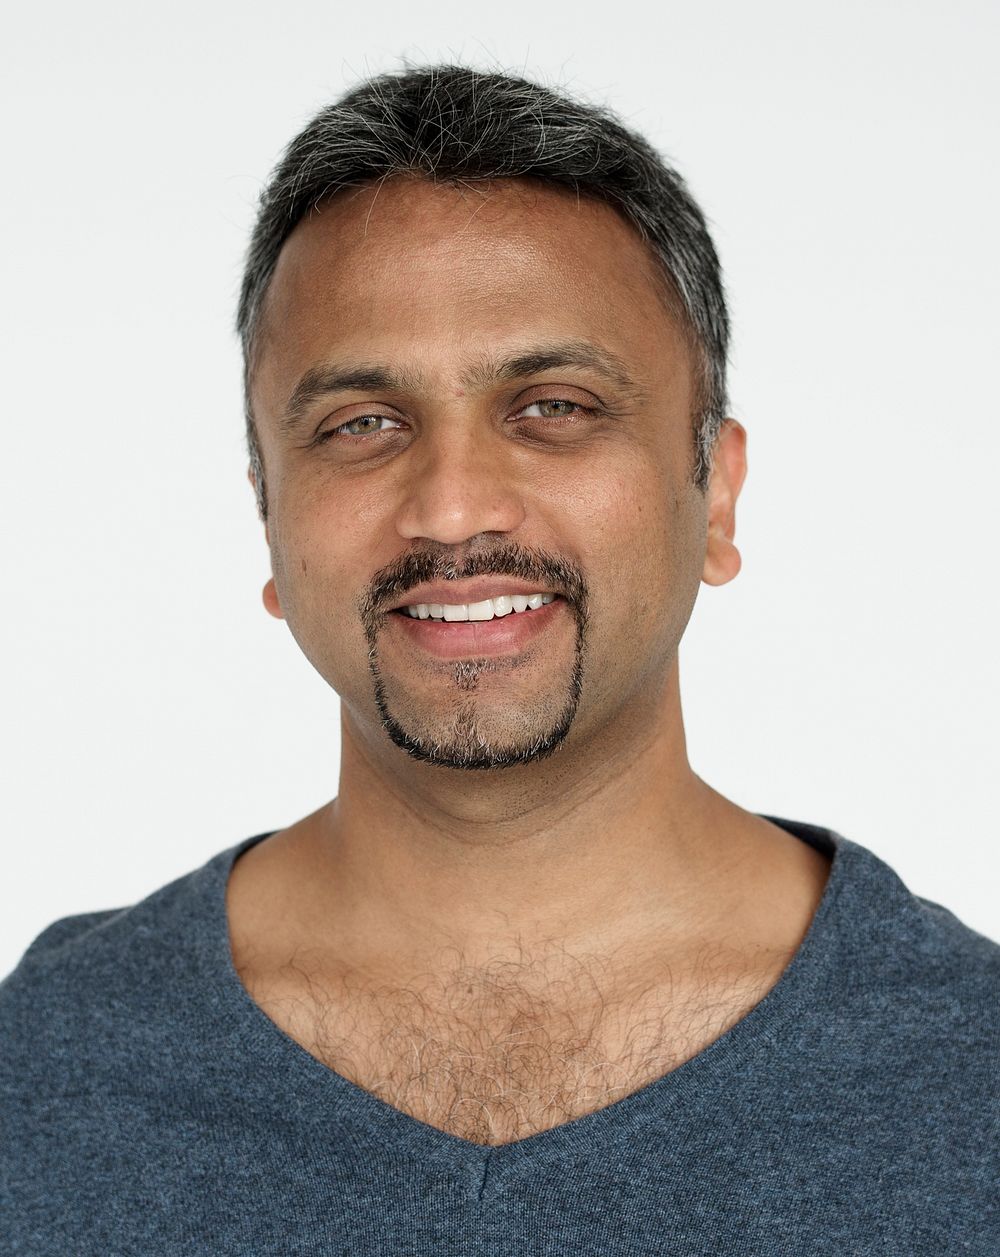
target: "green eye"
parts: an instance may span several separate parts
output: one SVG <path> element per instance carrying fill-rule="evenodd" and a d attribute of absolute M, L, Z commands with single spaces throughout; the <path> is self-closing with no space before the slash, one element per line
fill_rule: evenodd
<path fill-rule="evenodd" d="M 386 424 L 398 427 L 398 421 L 388 416 L 373 414 L 359 416 L 321 434 L 318 440 L 323 441 L 336 437 L 347 436 L 356 436 L 361 437 L 393 429 L 380 426 Z"/>
<path fill-rule="evenodd" d="M 563 399 L 544 399 L 528 405 L 521 413 L 521 417 L 534 418 L 532 417 L 551 418 L 566 417 L 576 411 L 586 412 L 586 408 L 581 406 L 577 403 Z M 541 412 L 536 415 L 529 414 L 533 409 Z"/>
<path fill-rule="evenodd" d="M 387 416 L 375 415 L 361 416 L 342 425 L 336 430 L 346 432 L 350 435 L 363 435 L 380 430 L 379 426 L 382 422 L 387 420 Z"/>

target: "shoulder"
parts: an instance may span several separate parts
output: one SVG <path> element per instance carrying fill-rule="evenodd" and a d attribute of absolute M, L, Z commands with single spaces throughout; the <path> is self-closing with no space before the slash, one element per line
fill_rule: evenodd
<path fill-rule="evenodd" d="M 1000 1084 L 1000 944 L 971 928 L 946 906 L 913 892 L 890 864 L 868 848 L 820 825 L 768 817 L 817 849 L 834 855 L 831 875 L 797 962 L 801 980 L 796 986 L 800 1033 L 839 1071 L 887 1071 L 918 1086 L 932 1081 L 939 1092 L 966 1086 L 982 1091 Z"/>
<path fill-rule="evenodd" d="M 1000 944 L 970 927 L 945 905 L 913 893 L 891 866 L 867 848 L 841 840 L 854 871 L 848 910 L 853 917 L 853 948 L 859 961 L 864 954 L 884 988 L 895 990 L 901 998 L 917 999 L 928 1011 L 981 1010 L 995 1019 L 1000 1010 Z"/>
<path fill-rule="evenodd" d="M 950 992 L 961 1004 L 991 1013 L 1000 1012 L 997 995 L 1000 984 L 1000 943 L 972 929 L 945 905 L 914 893 L 892 866 L 872 850 L 820 825 L 769 817 L 820 851 L 834 856 L 831 878 L 819 910 L 822 931 L 835 941 L 835 963 L 845 992 L 855 996 L 865 990 L 891 992 L 899 999 L 913 998 L 921 1001 L 935 993 Z"/>
<path fill-rule="evenodd" d="M 185 1008 L 193 1006 L 208 970 L 205 961 L 221 937 L 225 942 L 225 916 L 218 914 L 226 871 L 238 847 L 217 854 L 205 865 L 170 882 L 135 904 L 65 917 L 54 921 L 32 940 L 14 970 L 0 982 L 0 1055 L 5 1060 L 2 1091 L 35 1097 L 92 1088 L 102 1079 L 109 1082 L 142 1045 L 164 1047 L 176 1038 Z"/>
<path fill-rule="evenodd" d="M 933 1093 L 942 1103 L 982 1104 L 984 1116 L 991 1106 L 986 1102 L 1000 1084 L 1000 944 L 971 928 L 943 904 L 915 894 L 889 865 L 869 849 L 837 836 L 839 871 L 828 910 L 824 984 L 807 1019 L 832 1051 L 839 1052 L 845 1073 L 858 1069 L 884 1078 L 888 1092 Z"/>
<path fill-rule="evenodd" d="M 53 1011 L 49 1006 L 65 1007 L 67 1002 L 76 1003 L 101 985 L 103 975 L 114 971 L 113 957 L 133 952 L 143 933 L 144 903 L 120 908 L 87 912 L 58 919 L 49 925 L 31 941 L 14 970 L 0 984 L 0 1026 L 7 1035 L 14 1027 L 13 1018 L 18 1014 L 23 1018 L 35 1008 L 42 1017 Z"/>

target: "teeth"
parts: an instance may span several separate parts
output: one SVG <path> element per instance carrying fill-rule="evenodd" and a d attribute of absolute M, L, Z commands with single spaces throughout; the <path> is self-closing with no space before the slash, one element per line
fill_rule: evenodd
<path fill-rule="evenodd" d="M 478 621 L 487 621 L 493 618 L 537 609 L 552 602 L 555 596 L 551 593 L 537 593 L 530 596 L 518 595 L 505 595 L 470 604 L 416 604 L 405 607 L 406 612 L 413 618 L 443 620 L 447 622 Z"/>

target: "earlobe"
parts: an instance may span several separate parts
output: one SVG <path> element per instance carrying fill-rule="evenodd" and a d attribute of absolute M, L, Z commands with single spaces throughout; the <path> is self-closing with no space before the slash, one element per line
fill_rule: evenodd
<path fill-rule="evenodd" d="M 266 610 L 273 616 L 278 619 L 284 619 L 284 615 L 279 600 L 275 582 L 273 576 L 265 583 L 262 593 L 262 600 Z"/>
<path fill-rule="evenodd" d="M 735 505 L 746 474 L 746 431 L 738 421 L 730 418 L 725 420 L 716 439 L 711 476 L 708 491 L 708 526 L 706 550 L 702 579 L 706 584 L 719 585 L 727 583 L 737 575 L 742 565 L 741 555 L 733 542 L 735 531 Z"/>

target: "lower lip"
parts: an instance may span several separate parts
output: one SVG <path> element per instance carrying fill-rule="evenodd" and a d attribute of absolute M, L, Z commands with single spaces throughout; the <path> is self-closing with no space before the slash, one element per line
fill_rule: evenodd
<path fill-rule="evenodd" d="M 413 618 L 407 613 L 391 613 L 388 618 L 392 622 L 399 622 L 399 628 L 413 643 L 437 657 L 447 659 L 474 657 L 515 655 L 521 653 L 537 638 L 566 614 L 567 605 L 564 599 L 558 597 L 537 609 L 494 618 L 488 621 L 466 621 L 452 622 Z"/>

